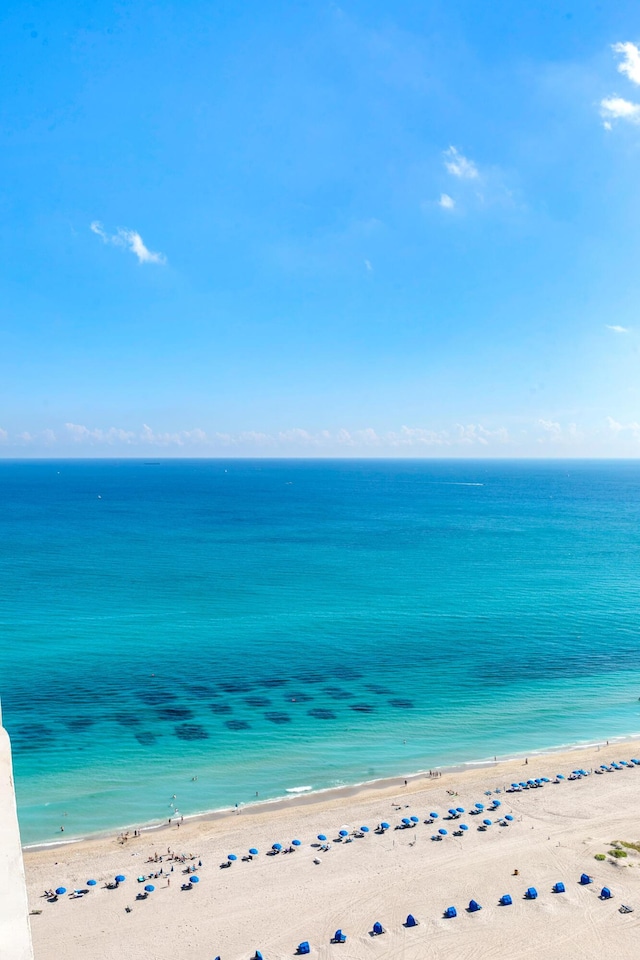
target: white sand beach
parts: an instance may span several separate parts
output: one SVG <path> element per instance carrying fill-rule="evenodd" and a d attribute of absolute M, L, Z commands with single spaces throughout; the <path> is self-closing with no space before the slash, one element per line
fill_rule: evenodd
<path fill-rule="evenodd" d="M 308 796 L 147 832 L 122 844 L 114 837 L 24 852 L 31 910 L 43 911 L 31 917 L 36 960 L 172 960 L 179 955 L 194 960 L 247 960 L 259 949 L 266 960 L 291 957 L 300 941 L 309 940 L 312 956 L 356 960 L 360 958 L 483 958 L 526 957 L 637 958 L 640 939 L 640 854 L 628 847 L 625 859 L 596 861 L 593 855 L 611 850 L 612 841 L 639 841 L 640 766 L 515 793 L 485 794 L 521 780 L 565 774 L 640 755 L 639 741 L 612 744 L 506 762 L 429 779 L 423 777 L 334 794 Z M 445 820 L 449 807 L 471 809 L 477 801 L 489 805 L 494 798 L 502 802 L 497 812 Z M 145 901 L 135 900 L 143 886 L 136 878 L 174 865 L 170 878 L 152 879 L 155 890 Z M 99 883 L 77 900 L 66 894 L 51 904 L 41 894 L 50 888 L 85 889 L 89 877 Z M 353 830 L 367 824 L 372 831 L 349 842 L 333 842 L 343 824 Z M 198 884 L 183 892 L 184 869 L 201 860 Z M 265 856 L 275 841 L 287 848 L 294 837 L 302 842 L 294 853 Z M 197 858 L 184 864 L 167 859 L 167 849 Z M 418 816 L 421 822 L 411 829 L 393 829 L 405 817 Z M 120 872 L 128 878 L 116 890 L 104 888 Z M 318 853 L 316 836 L 325 833 L 331 849 Z M 329 943 L 337 927 L 347 935 L 346 944 Z M 250 863 L 240 860 L 252 845 L 261 851 Z M 382 836 L 372 832 L 382 820 L 392 825 Z M 219 868 L 230 852 L 239 858 L 230 868 Z M 462 821 L 470 827 L 461 838 L 451 834 Z M 444 920 L 442 911 L 453 904 L 458 917 Z M 377 938 L 369 934 L 376 920 L 386 931 Z M 466 911 L 472 897 L 483 906 L 479 913 Z M 432 826 L 422 822 L 433 810 L 441 815 Z M 409 912 L 419 921 L 415 928 L 403 926 Z M 440 842 L 430 839 L 440 827 L 449 832 Z M 538 899 L 524 900 L 525 890 L 536 887 Z M 494 821 L 485 831 L 477 828 L 485 815 Z M 595 878 L 591 885 L 579 885 L 582 872 Z M 510 893 L 513 905 L 499 906 L 499 897 Z M 612 900 L 598 898 L 604 885 L 611 889 Z M 551 892 L 557 880 L 565 883 L 566 893 Z M 514 818 L 506 827 L 496 821 L 506 813 Z M 632 906 L 634 913 L 619 913 L 621 904 Z M 145 863 L 157 853 L 163 862 Z"/>

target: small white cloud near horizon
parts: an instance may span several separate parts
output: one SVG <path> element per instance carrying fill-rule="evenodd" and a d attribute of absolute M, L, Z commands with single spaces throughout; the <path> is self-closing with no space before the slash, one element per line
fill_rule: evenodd
<path fill-rule="evenodd" d="M 450 146 L 447 150 L 443 151 L 444 163 L 447 170 L 450 174 L 461 179 L 477 179 L 479 175 L 478 169 L 475 163 L 464 156 L 454 146 Z"/>
<path fill-rule="evenodd" d="M 365 259 L 364 262 L 365 267 L 368 272 L 373 272 L 373 267 L 371 263 L 368 259 Z"/>
<path fill-rule="evenodd" d="M 618 65 L 618 71 L 627 76 L 630 81 L 636 85 L 640 85 L 640 50 L 638 46 L 631 42 L 620 42 L 612 45 L 612 49 L 615 54 L 619 54 L 623 57 L 622 61 Z"/>
<path fill-rule="evenodd" d="M 136 231 L 119 227 L 114 235 L 108 235 L 100 221 L 93 221 L 90 225 L 91 231 L 100 237 L 104 243 L 125 247 L 135 254 L 139 263 L 152 263 L 162 265 L 167 263 L 167 257 L 162 253 L 150 251 L 144 243 L 140 234 Z"/>
<path fill-rule="evenodd" d="M 454 209 L 455 205 L 455 201 L 452 197 L 445 193 L 442 193 L 438 202 L 439 206 L 444 209 L 450 210 Z"/>
<path fill-rule="evenodd" d="M 600 105 L 600 114 L 604 121 L 605 129 L 611 130 L 611 120 L 624 120 L 628 122 L 636 124 L 640 123 L 640 104 L 635 103 L 618 96 L 612 96 L 601 100 Z"/>
<path fill-rule="evenodd" d="M 629 333 L 629 328 L 620 325 L 616 325 L 606 324 L 606 328 L 616 333 L 622 334 Z"/>

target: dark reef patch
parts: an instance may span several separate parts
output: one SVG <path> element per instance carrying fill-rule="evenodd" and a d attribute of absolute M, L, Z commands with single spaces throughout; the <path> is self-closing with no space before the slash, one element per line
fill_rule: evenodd
<path fill-rule="evenodd" d="M 414 706 L 414 702 L 408 699 L 399 698 L 395 698 L 388 701 L 389 705 L 395 708 L 400 709 L 412 709 Z"/>
<path fill-rule="evenodd" d="M 244 702 L 249 706 L 254 707 L 265 707 L 270 706 L 272 701 L 268 698 L 263 696 L 256 695 L 244 698 Z"/>
<path fill-rule="evenodd" d="M 235 731 L 245 730 L 250 729 L 250 725 L 247 721 L 235 719 L 231 719 L 224 722 L 228 729 Z"/>
<path fill-rule="evenodd" d="M 289 714 L 283 712 L 277 711 L 266 712 L 264 716 L 266 719 L 273 723 L 278 724 L 285 724 L 291 722 L 291 718 Z"/>
<path fill-rule="evenodd" d="M 140 731 L 135 734 L 136 739 L 141 745 L 148 746 L 155 744 L 157 737 L 153 732 L 149 731 Z"/>
<path fill-rule="evenodd" d="M 226 703 L 210 703 L 210 708 L 213 713 L 217 715 L 225 715 L 231 713 L 232 709 L 230 705 Z"/>
<path fill-rule="evenodd" d="M 186 723 L 175 726 L 175 733 L 178 738 L 184 741 L 195 741 L 208 739 L 209 734 L 202 725 L 194 723 Z"/>
<path fill-rule="evenodd" d="M 309 715 L 317 719 L 327 720 L 331 720 L 336 719 L 336 714 L 332 711 L 328 709 L 324 708 L 314 708 L 308 711 Z"/>
<path fill-rule="evenodd" d="M 157 712 L 160 719 L 169 721 L 176 720 L 184 720 L 192 718 L 193 712 L 190 708 L 179 706 L 168 706 L 159 709 Z"/>

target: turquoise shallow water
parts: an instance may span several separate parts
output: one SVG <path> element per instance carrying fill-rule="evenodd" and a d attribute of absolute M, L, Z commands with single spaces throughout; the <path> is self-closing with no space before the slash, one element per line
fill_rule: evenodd
<path fill-rule="evenodd" d="M 470 760 L 640 732 L 640 464 L 632 463 L 165 461 L 153 466 L 138 462 L 0 462 L 0 686 L 5 724 L 12 736 L 23 841 L 51 841 L 64 823 L 65 838 L 170 817 L 172 795 L 183 815 L 274 796 L 301 785 L 316 789 Z"/>

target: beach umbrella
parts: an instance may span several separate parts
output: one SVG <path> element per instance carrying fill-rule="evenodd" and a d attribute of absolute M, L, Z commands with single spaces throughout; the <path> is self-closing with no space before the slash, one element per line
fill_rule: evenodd
<path fill-rule="evenodd" d="M 229 854 L 228 856 L 227 854 L 227 859 L 232 862 L 237 860 L 237 856 L 234 854 Z"/>
<path fill-rule="evenodd" d="M 95 886 L 97 883 L 97 881 L 93 879 L 89 879 L 88 881 L 87 879 L 87 886 Z"/>
<path fill-rule="evenodd" d="M 484 825 L 488 826 L 492 825 L 492 821 L 489 819 L 484 819 L 483 822 Z"/>
<path fill-rule="evenodd" d="M 66 893 L 66 888 L 62 887 L 58 887 L 60 888 L 56 888 L 55 893 L 58 895 L 62 895 Z"/>
<path fill-rule="evenodd" d="M 119 883 L 124 882 L 126 878 L 125 877 L 125 876 L 120 874 L 115 877 L 115 881 Z"/>
<path fill-rule="evenodd" d="M 406 825 L 410 825 L 411 821 L 410 819 L 405 817 L 404 819 L 403 817 L 401 822 Z"/>
<path fill-rule="evenodd" d="M 435 812 L 432 812 L 428 815 L 433 819 L 437 819 L 439 815 Z"/>
<path fill-rule="evenodd" d="M 147 884 L 146 886 L 145 884 L 144 890 L 148 892 L 153 892 L 155 891 L 155 887 L 151 884 Z"/>
<path fill-rule="evenodd" d="M 257 854 L 259 853 L 258 849 L 254 848 L 250 848 L 249 850 L 249 854 L 253 856 L 259 855 Z"/>
<path fill-rule="evenodd" d="M 390 827 L 389 823 L 385 822 L 381 822 L 381 824 L 380 825 L 383 830 L 389 829 Z"/>
<path fill-rule="evenodd" d="M 564 780 L 566 778 L 561 774 L 557 774 L 556 777 L 556 779 L 560 780 Z"/>
<path fill-rule="evenodd" d="M 328 839 L 327 838 L 324 834 L 321 834 L 317 836 L 317 838 L 318 840 L 324 842 Z"/>
<path fill-rule="evenodd" d="M 459 829 L 463 831 L 467 831 L 468 830 L 468 826 L 465 824 L 461 824 L 459 827 Z"/>
<path fill-rule="evenodd" d="M 368 833 L 369 832 L 369 828 L 366 826 L 361 826 L 360 831 L 364 833 Z"/>
<path fill-rule="evenodd" d="M 488 790 L 484 792 L 485 794 L 485 796 L 490 796 L 492 795 L 492 791 L 490 790 Z"/>
<path fill-rule="evenodd" d="M 411 822 L 416 823 L 416 824 L 420 822 L 418 817 L 416 816 L 411 816 L 410 819 Z"/>
<path fill-rule="evenodd" d="M 465 812 L 464 808 L 458 807 L 457 809 L 456 807 L 456 812 L 462 814 Z"/>
<path fill-rule="evenodd" d="M 279 843 L 275 843 L 273 844 L 272 845 L 272 849 L 278 852 L 282 850 L 282 845 Z"/>
<path fill-rule="evenodd" d="M 494 807 L 498 807 L 501 806 L 501 801 L 497 800 L 494 800 L 493 805 L 494 803 Z"/>
<path fill-rule="evenodd" d="M 348 832 L 347 830 L 341 829 L 339 832 L 339 836 L 344 837 L 348 836 Z"/>
<path fill-rule="evenodd" d="M 300 846 L 302 842 L 297 839 L 295 839 L 293 840 L 292 841 L 292 845 L 295 846 Z"/>
<path fill-rule="evenodd" d="M 506 815 L 505 815 L 504 819 L 508 821 L 513 821 L 513 816 L 509 814 L 508 814 Z"/>
<path fill-rule="evenodd" d="M 445 836 L 447 835 L 447 830 L 443 828 L 442 828 L 438 831 L 440 835 Z"/>
<path fill-rule="evenodd" d="M 454 808 L 450 808 L 448 811 L 449 814 L 454 817 L 457 815 L 457 810 Z"/>
<path fill-rule="evenodd" d="M 194 875 L 195 876 L 191 876 L 190 881 L 192 883 L 199 883 L 199 877 Z"/>
<path fill-rule="evenodd" d="M 476 809 L 480 811 L 484 809 L 484 804 L 479 802 L 476 802 L 474 805 Z"/>

